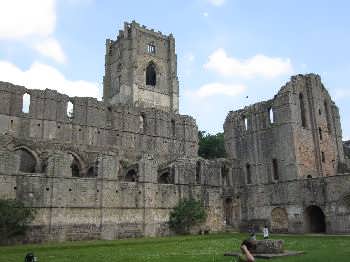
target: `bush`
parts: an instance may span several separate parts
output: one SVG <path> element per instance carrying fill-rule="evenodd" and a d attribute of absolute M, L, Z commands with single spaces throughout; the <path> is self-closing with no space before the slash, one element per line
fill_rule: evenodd
<path fill-rule="evenodd" d="M 198 155 L 206 159 L 222 158 L 226 157 L 226 155 L 224 143 L 224 134 L 222 133 L 218 133 L 214 135 L 209 134 L 204 131 L 200 131 L 198 132 L 199 144 Z"/>
<path fill-rule="evenodd" d="M 28 226 L 28 224 L 32 222 L 35 216 L 35 213 L 33 209 L 25 207 L 22 203 L 16 200 L 4 199 L 0 199 L 0 240 L 7 240 L 13 237 L 24 234 Z"/>
<path fill-rule="evenodd" d="M 185 234 L 189 233 L 191 228 L 194 226 L 204 222 L 207 216 L 206 211 L 199 201 L 195 200 L 191 198 L 189 199 L 185 199 L 181 200 L 170 214 L 169 224 L 170 228 L 176 232 L 176 233 Z"/>

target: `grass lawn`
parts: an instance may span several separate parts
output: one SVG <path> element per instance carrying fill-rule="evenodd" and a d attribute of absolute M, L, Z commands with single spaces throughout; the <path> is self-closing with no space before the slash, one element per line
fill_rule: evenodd
<path fill-rule="evenodd" d="M 36 245 L 24 245 L 4 247 L 0 247 L 0 262 L 17 262 L 24 261 L 24 257 L 27 252 L 33 251 L 38 258 L 38 262 L 81 262 L 138 261 L 179 261 L 183 262 L 188 261 L 236 261 L 231 257 L 224 257 L 223 254 L 228 251 L 239 250 L 239 245 L 246 235 L 242 234 L 227 234 L 229 233 L 200 236 L 194 236 L 136 239 L 109 241 L 91 241 L 75 242 L 55 243 Z M 302 250 L 308 252 L 304 255 L 295 257 L 288 257 L 272 260 L 277 262 L 281 261 L 328 262 L 350 261 L 350 236 L 322 236 L 280 235 L 273 238 L 284 239 L 286 248 L 290 250 Z M 262 237 L 258 235 L 258 240 Z"/>

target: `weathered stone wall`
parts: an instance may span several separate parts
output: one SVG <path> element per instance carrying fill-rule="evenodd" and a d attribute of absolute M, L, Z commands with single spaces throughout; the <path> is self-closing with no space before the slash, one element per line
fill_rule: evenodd
<path fill-rule="evenodd" d="M 180 158 L 172 162 L 163 163 L 147 154 L 132 165 L 137 168 L 137 176 L 135 181 L 129 181 L 123 173 L 125 163 L 121 162 L 118 155 L 106 153 L 100 153 L 98 158 L 97 173 L 95 177 L 73 177 L 71 167 L 72 157 L 69 153 L 61 151 L 52 151 L 48 157 L 48 165 L 45 173 L 1 172 L 0 179 L 0 198 L 15 198 L 36 209 L 38 213 L 27 237 L 28 241 L 62 240 L 95 239 L 101 238 L 108 239 L 142 236 L 153 236 L 166 235 L 170 233 L 167 224 L 170 210 L 177 204 L 179 199 L 191 197 L 200 200 L 205 196 L 205 206 L 210 214 L 207 223 L 201 227 L 211 231 L 219 231 L 223 228 L 222 191 L 220 171 L 223 161 L 207 161 L 199 159 Z M 160 177 L 167 171 L 174 178 L 169 182 L 160 181 Z M 12 157 L 16 159 L 14 151 L 8 150 L 1 152 L 0 156 Z M 198 164 L 202 165 L 200 169 L 196 168 Z"/>

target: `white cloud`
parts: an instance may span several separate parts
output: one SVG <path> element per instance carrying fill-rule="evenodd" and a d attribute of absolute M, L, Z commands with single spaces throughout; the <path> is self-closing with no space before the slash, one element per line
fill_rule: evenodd
<path fill-rule="evenodd" d="M 66 79 L 62 73 L 53 67 L 38 62 L 34 62 L 29 69 L 24 71 L 19 68 L 15 65 L 9 62 L 0 60 L 0 80 L 13 83 L 13 84 L 22 85 L 28 88 L 33 89 L 53 89 L 70 96 L 82 96 L 95 97 L 100 99 L 101 97 L 97 83 L 90 82 L 81 80 L 74 81 Z"/>
<path fill-rule="evenodd" d="M 208 2 L 215 6 L 219 6 L 223 5 L 226 1 L 227 0 L 208 0 Z"/>
<path fill-rule="evenodd" d="M 54 33 L 56 25 L 56 4 L 57 0 L 0 0 L 0 39 L 20 41 L 27 43 L 38 52 L 42 55 L 46 56 L 60 63 L 64 63 L 66 61 L 66 57 L 60 43 L 52 36 Z"/>
<path fill-rule="evenodd" d="M 201 14 L 205 17 L 208 17 L 209 16 L 208 12 L 204 12 Z"/>
<path fill-rule="evenodd" d="M 66 57 L 59 43 L 56 39 L 52 38 L 49 38 L 45 40 L 37 43 L 34 46 L 35 49 L 41 54 L 50 58 L 51 58 L 60 63 L 62 63 L 66 62 Z"/>
<path fill-rule="evenodd" d="M 229 57 L 226 53 L 224 49 L 220 48 L 212 53 L 209 57 L 209 61 L 204 65 L 204 68 L 215 71 L 221 75 L 226 76 L 236 76 L 245 77 L 249 78 L 259 76 L 267 78 L 273 78 L 281 75 L 288 74 L 293 72 L 292 64 L 289 58 L 269 57 L 259 54 L 245 60 L 240 60 L 233 57 Z"/>
<path fill-rule="evenodd" d="M 54 32 L 56 21 L 56 16 L 55 7 L 56 1 L 54 0 L 0 0 L 0 39 L 20 39 L 25 37 L 34 36 L 46 37 L 50 35 Z"/>
<path fill-rule="evenodd" d="M 193 92 L 194 91 L 187 91 L 185 94 L 189 96 L 193 96 L 201 98 L 210 97 L 210 96 L 219 95 L 232 96 L 236 96 L 242 93 L 246 90 L 246 86 L 238 84 L 231 84 L 219 83 L 215 82 L 213 83 L 209 83 L 202 86 L 197 90 Z"/>

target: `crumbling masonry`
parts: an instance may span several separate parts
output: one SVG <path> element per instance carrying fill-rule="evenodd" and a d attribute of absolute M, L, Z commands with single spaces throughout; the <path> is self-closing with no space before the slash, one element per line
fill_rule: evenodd
<path fill-rule="evenodd" d="M 262 102 L 228 114 L 224 125 L 227 159 L 207 160 L 198 157 L 198 129 L 193 118 L 178 114 L 179 90 L 174 38 L 132 22 L 125 23 L 116 40 L 106 40 L 106 51 L 103 102 L 83 97 L 69 97 L 52 90 L 31 90 L 0 81 L 0 198 L 16 198 L 37 210 L 37 215 L 24 241 L 99 239 L 111 239 L 141 236 L 158 236 L 171 234 L 167 225 L 169 213 L 181 198 L 192 197 L 201 200 L 208 211 L 208 220 L 199 230 L 205 231 L 244 230 L 251 226 L 260 227 L 267 223 L 274 232 L 317 232 L 350 233 L 350 178 L 348 160 L 344 159 L 339 112 L 317 75 L 294 76 L 279 92 L 273 100 Z M 25 109 L 24 97 L 30 101 L 29 110 Z"/>

